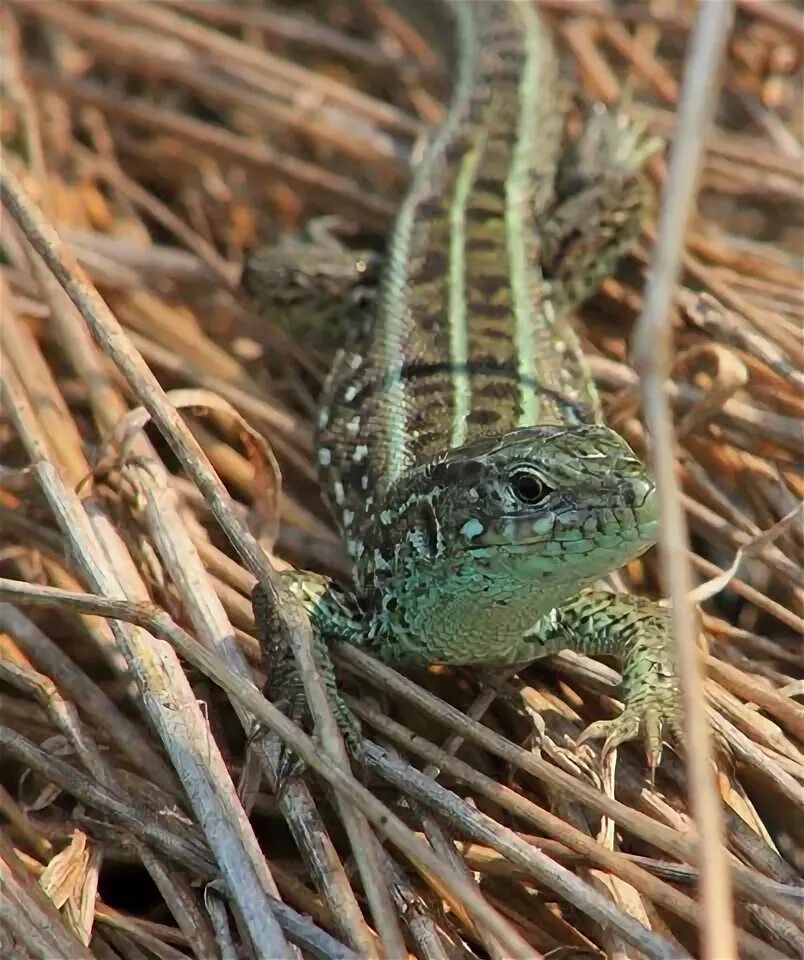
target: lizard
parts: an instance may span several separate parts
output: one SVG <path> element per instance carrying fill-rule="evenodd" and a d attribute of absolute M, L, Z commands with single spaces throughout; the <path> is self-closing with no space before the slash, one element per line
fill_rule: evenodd
<path fill-rule="evenodd" d="M 439 34 L 451 37 L 454 80 L 448 105 L 416 162 L 386 247 L 375 294 L 363 295 L 371 260 L 326 240 L 285 242 L 256 252 L 246 264 L 242 281 L 261 309 L 307 321 L 319 311 L 331 327 L 336 283 L 348 291 L 338 306 L 350 332 L 335 357 L 322 393 L 318 423 L 318 467 L 355 575 L 350 588 L 303 570 L 283 574 L 283 584 L 304 604 L 311 618 L 320 670 L 337 707 L 338 697 L 329 645 L 345 640 L 396 666 L 459 665 L 485 668 L 520 667 L 561 650 L 620 657 L 625 708 L 617 718 L 591 724 L 580 739 L 605 738 L 604 752 L 642 735 L 652 771 L 660 760 L 664 733 L 679 734 L 679 694 L 668 612 L 656 601 L 596 588 L 598 581 L 643 553 L 656 541 L 658 510 L 655 483 L 623 437 L 603 422 L 601 405 L 572 322 L 573 312 L 615 268 L 638 234 L 648 195 L 642 169 L 653 146 L 620 114 L 598 111 L 575 147 L 565 148 L 565 103 L 554 34 L 531 2 L 440 0 L 427 8 L 444 16 Z M 298 717 L 300 685 L 290 653 L 274 649 L 270 659 L 273 693 Z M 270 649 L 272 611 L 260 587 L 252 594 L 256 617 Z M 341 704 L 336 712 L 352 742 L 356 736 Z"/>

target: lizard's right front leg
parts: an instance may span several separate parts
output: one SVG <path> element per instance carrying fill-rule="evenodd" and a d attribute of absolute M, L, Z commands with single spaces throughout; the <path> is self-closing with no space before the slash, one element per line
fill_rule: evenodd
<path fill-rule="evenodd" d="M 307 571 L 292 571 L 281 574 L 282 584 L 305 608 L 311 622 L 314 657 L 336 720 L 350 751 L 357 755 L 361 741 L 360 726 L 339 695 L 329 644 L 341 640 L 354 642 L 363 629 L 360 611 L 350 595 L 343 593 L 326 577 Z M 258 632 L 262 645 L 267 673 L 266 696 L 292 720 L 310 732 L 310 715 L 302 680 L 292 651 L 282 639 L 284 635 L 273 603 L 258 581 L 252 592 L 252 603 Z M 295 756 L 288 754 L 280 759 L 278 778 L 280 784 L 290 776 L 301 772 L 301 765 Z"/>

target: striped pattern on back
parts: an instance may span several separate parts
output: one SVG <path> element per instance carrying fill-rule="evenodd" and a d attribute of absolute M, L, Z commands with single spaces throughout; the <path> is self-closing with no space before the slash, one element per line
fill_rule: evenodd
<path fill-rule="evenodd" d="M 463 53 L 457 64 L 452 96 L 443 124 L 432 134 L 401 207 L 388 249 L 375 320 L 365 341 L 341 352 L 331 373 L 321 426 L 321 463 L 331 499 L 352 552 L 372 500 L 412 466 L 466 443 L 528 425 L 587 422 L 595 404 L 579 345 L 566 317 L 556 314 L 541 273 L 538 220 L 553 196 L 553 182 L 561 145 L 563 111 L 555 106 L 557 61 L 549 30 L 532 4 L 521 2 L 455 2 L 450 4 Z"/>

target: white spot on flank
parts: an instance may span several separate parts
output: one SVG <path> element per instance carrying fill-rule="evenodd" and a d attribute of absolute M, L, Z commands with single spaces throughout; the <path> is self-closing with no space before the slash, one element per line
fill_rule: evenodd
<path fill-rule="evenodd" d="M 366 490 L 368 489 L 368 479 L 369 479 L 367 474 L 363 474 L 360 478 L 360 485 L 361 489 Z"/>
<path fill-rule="evenodd" d="M 346 425 L 346 432 L 353 436 L 359 433 L 361 425 L 361 418 L 358 416 L 354 416 Z"/>
<path fill-rule="evenodd" d="M 358 388 L 354 383 L 345 389 L 343 397 L 347 403 L 352 401 L 358 392 Z"/>
<path fill-rule="evenodd" d="M 353 461 L 357 463 L 361 462 L 365 459 L 368 454 L 368 448 L 365 444 L 361 444 L 356 446 L 353 452 Z"/>
<path fill-rule="evenodd" d="M 321 466 L 329 466 L 332 460 L 331 451 L 327 448 L 320 448 L 318 452 L 318 461 Z"/>
<path fill-rule="evenodd" d="M 336 480 L 333 484 L 333 493 L 336 503 L 340 506 L 345 502 L 345 492 L 342 483 Z"/>

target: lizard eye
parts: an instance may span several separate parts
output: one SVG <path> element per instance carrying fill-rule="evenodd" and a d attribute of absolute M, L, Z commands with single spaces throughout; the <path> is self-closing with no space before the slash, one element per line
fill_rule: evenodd
<path fill-rule="evenodd" d="M 547 497 L 550 491 L 541 479 L 532 472 L 524 469 L 517 469 L 510 476 L 510 487 L 515 497 L 522 503 L 529 506 L 537 505 Z"/>

